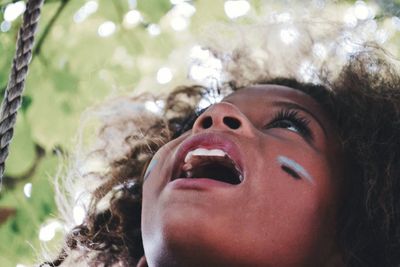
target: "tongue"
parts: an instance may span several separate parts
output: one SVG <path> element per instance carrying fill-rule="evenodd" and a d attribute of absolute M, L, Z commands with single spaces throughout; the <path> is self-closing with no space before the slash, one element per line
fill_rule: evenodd
<path fill-rule="evenodd" d="M 193 156 L 189 159 L 191 160 L 187 162 L 182 166 L 182 170 L 185 171 L 189 171 L 193 169 L 193 167 L 197 167 L 206 165 L 210 163 L 221 162 L 221 163 L 224 162 L 230 161 L 230 159 L 225 157 L 215 156 Z"/>

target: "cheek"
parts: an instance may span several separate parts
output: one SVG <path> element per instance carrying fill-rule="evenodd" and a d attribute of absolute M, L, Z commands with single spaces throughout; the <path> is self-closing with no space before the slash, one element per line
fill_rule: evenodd
<path fill-rule="evenodd" d="M 330 211 L 335 202 L 335 187 L 330 173 L 330 169 L 323 159 L 318 159 L 310 156 L 305 160 L 299 159 L 292 164 L 281 165 L 278 161 L 268 178 L 264 177 L 262 185 L 264 192 L 268 192 L 266 197 L 275 200 L 270 202 L 275 208 L 282 218 L 286 218 L 288 222 L 295 226 L 297 224 L 306 226 L 311 225 L 315 222 L 316 226 L 323 220 Z M 282 166 L 289 166 L 300 175 L 300 179 L 297 179 L 282 169 Z"/>
<path fill-rule="evenodd" d="M 155 222 L 150 218 L 154 218 L 157 208 L 158 198 L 163 188 L 168 181 L 170 172 L 165 166 L 170 166 L 166 163 L 168 163 L 169 157 L 166 156 L 169 152 L 171 148 L 167 147 L 171 144 L 169 143 L 163 147 L 159 149 L 153 157 L 146 170 L 144 177 L 144 181 L 142 191 L 142 226 L 150 227 Z"/>
<path fill-rule="evenodd" d="M 307 262 L 317 255 L 321 254 L 326 245 L 325 241 L 329 238 L 331 226 L 326 224 L 325 207 L 319 203 L 319 198 L 312 189 L 302 188 L 296 184 L 299 181 L 294 181 L 294 185 L 292 182 L 287 182 L 290 186 L 272 182 L 268 185 L 270 189 L 263 192 L 263 196 L 258 198 L 260 205 L 251 211 L 258 222 L 256 227 L 250 227 L 257 230 L 252 234 L 260 243 L 260 247 L 263 247 L 263 251 L 268 250 L 272 252 L 269 256 L 271 261 L 277 261 L 276 264 L 280 266 L 284 262 L 278 262 L 283 259 L 288 263 Z"/>
<path fill-rule="evenodd" d="M 321 198 L 318 190 L 315 190 L 314 186 L 302 180 L 296 180 L 284 172 L 277 168 L 272 177 L 263 177 L 268 182 L 257 183 L 258 190 L 255 194 L 258 200 L 256 206 L 260 213 L 266 215 L 268 220 L 274 221 L 279 221 L 279 224 L 284 224 L 289 227 L 304 227 L 320 220 L 321 213 L 327 206 L 323 199 Z"/>
<path fill-rule="evenodd" d="M 313 183 L 304 179 L 295 179 L 281 169 L 281 165 L 276 159 L 278 154 L 266 153 L 268 165 L 258 164 L 254 166 L 254 170 L 249 178 L 254 180 L 248 193 L 251 199 L 254 195 L 246 215 L 254 220 L 249 229 L 259 229 L 251 235 L 263 245 L 259 245 L 275 252 L 270 255 L 277 260 L 281 257 L 296 261 L 302 258 L 306 261 L 321 251 L 325 250 L 332 239 L 335 225 L 335 191 L 328 166 L 323 159 L 310 156 L 305 160 L 297 159 L 301 166 L 314 179 Z M 293 154 L 288 158 L 295 158 Z M 270 147 L 269 152 L 274 148 Z"/>
<path fill-rule="evenodd" d="M 169 142 L 163 146 L 155 153 L 146 170 L 144 176 L 144 181 L 152 180 L 156 179 L 160 182 L 166 182 L 170 178 L 169 176 L 172 169 L 176 147 L 180 144 L 182 137 L 178 138 Z"/>
<path fill-rule="evenodd" d="M 144 230 L 149 232 L 157 227 L 157 215 L 159 208 L 160 196 L 167 183 L 169 182 L 171 177 L 174 159 L 174 154 L 177 146 L 182 142 L 183 136 L 168 143 L 162 147 L 156 152 L 148 166 L 144 176 L 144 181 L 142 193 L 142 226 L 145 226 Z"/>

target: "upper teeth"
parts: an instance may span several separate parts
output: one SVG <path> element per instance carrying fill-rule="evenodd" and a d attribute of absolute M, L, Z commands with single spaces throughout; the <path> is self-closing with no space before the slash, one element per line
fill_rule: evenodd
<path fill-rule="evenodd" d="M 192 157 L 195 156 L 211 156 L 220 157 L 224 157 L 227 155 L 223 150 L 219 149 L 213 149 L 197 148 L 197 149 L 190 151 L 186 156 L 184 161 L 185 163 L 189 162 Z"/>

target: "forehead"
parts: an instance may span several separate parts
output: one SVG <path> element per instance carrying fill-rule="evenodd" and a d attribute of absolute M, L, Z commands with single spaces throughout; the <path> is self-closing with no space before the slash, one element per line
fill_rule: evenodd
<path fill-rule="evenodd" d="M 236 104 L 267 104 L 271 102 L 277 102 L 282 101 L 295 103 L 305 107 L 306 108 L 316 112 L 321 112 L 321 106 L 310 96 L 303 92 L 298 89 L 293 88 L 285 86 L 270 84 L 264 85 L 256 85 L 249 87 L 244 88 L 233 93 L 225 98 L 224 101 L 229 102 L 233 102 Z"/>

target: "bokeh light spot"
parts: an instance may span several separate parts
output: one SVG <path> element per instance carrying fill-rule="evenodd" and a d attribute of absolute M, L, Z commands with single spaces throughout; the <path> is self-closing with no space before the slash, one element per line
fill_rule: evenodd
<path fill-rule="evenodd" d="M 98 4 L 97 1 L 93 0 L 87 2 L 74 14 L 73 19 L 75 23 L 80 23 L 87 19 L 90 15 L 96 12 L 98 8 Z"/>
<path fill-rule="evenodd" d="M 280 37 L 283 43 L 288 44 L 293 43 L 297 38 L 299 34 L 297 30 L 294 28 L 285 28 L 280 31 Z"/>
<path fill-rule="evenodd" d="M 111 21 L 106 21 L 99 26 L 98 31 L 98 35 L 101 37 L 108 37 L 112 35 L 116 30 L 116 24 Z"/>
<path fill-rule="evenodd" d="M 74 222 L 79 225 L 80 224 L 82 224 L 86 215 L 85 208 L 80 205 L 76 205 L 73 209 L 73 214 Z"/>
<path fill-rule="evenodd" d="M 188 19 L 182 16 L 176 16 L 172 18 L 170 24 L 173 30 L 178 31 L 182 31 L 186 29 L 188 27 L 189 23 Z"/>
<path fill-rule="evenodd" d="M 0 29 L 2 32 L 6 32 L 10 30 L 11 26 L 11 23 L 8 21 L 3 21 L 0 25 Z"/>
<path fill-rule="evenodd" d="M 32 187 L 32 183 L 26 183 L 23 188 L 24 195 L 28 198 L 32 197 L 31 196 Z"/>
<path fill-rule="evenodd" d="M 172 79 L 173 75 L 171 69 L 167 67 L 161 67 L 157 72 L 157 82 L 161 84 L 165 84 L 169 83 Z"/>
<path fill-rule="evenodd" d="M 249 11 L 250 9 L 250 5 L 248 1 L 244 0 L 229 0 L 224 3 L 224 10 L 226 15 L 231 19 L 235 19 L 242 16 L 246 15 Z"/>
<path fill-rule="evenodd" d="M 158 36 L 161 32 L 161 31 L 160 27 L 156 24 L 150 24 L 147 28 L 147 33 L 148 31 L 149 35 L 154 36 Z"/>
<path fill-rule="evenodd" d="M 123 22 L 123 25 L 127 28 L 132 28 L 136 26 L 141 22 L 142 22 L 143 18 L 141 14 L 138 10 L 130 10 L 129 12 L 125 14 Z"/>
<path fill-rule="evenodd" d="M 369 8 L 364 1 L 356 1 L 354 8 L 354 14 L 357 19 L 361 20 L 365 20 L 369 18 L 371 18 L 372 14 L 371 10 Z"/>
<path fill-rule="evenodd" d="M 23 14 L 26 8 L 26 5 L 24 1 L 19 1 L 17 2 L 12 4 L 12 3 L 7 5 L 4 12 L 4 20 L 10 22 L 11 22 L 18 18 L 21 14 Z"/>
<path fill-rule="evenodd" d="M 46 242 L 52 240 L 55 236 L 56 231 L 62 229 L 62 226 L 60 222 L 56 220 L 54 220 L 44 225 L 40 228 L 39 235 L 39 239 Z"/>
<path fill-rule="evenodd" d="M 155 101 L 146 101 L 145 104 L 145 108 L 149 111 L 153 113 L 161 115 L 162 112 L 164 108 L 165 104 L 163 101 L 159 100 Z"/>

